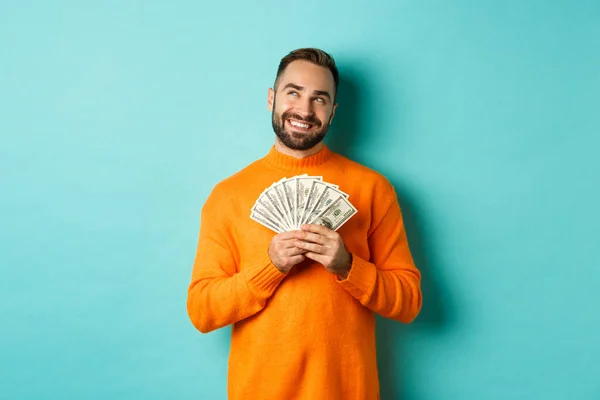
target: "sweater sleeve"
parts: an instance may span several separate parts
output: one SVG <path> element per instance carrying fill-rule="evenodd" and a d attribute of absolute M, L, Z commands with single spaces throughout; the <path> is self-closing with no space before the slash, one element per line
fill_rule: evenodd
<path fill-rule="evenodd" d="M 392 202 L 384 216 L 372 232 L 368 239 L 371 256 L 371 260 L 365 260 L 354 254 L 350 272 L 346 279 L 337 282 L 362 304 L 382 316 L 405 323 L 412 322 L 419 312 L 422 304 L 422 295 L 420 287 L 421 274 L 414 264 L 409 247 L 399 204 L 394 194 Z"/>
<path fill-rule="evenodd" d="M 187 309 L 190 320 L 199 331 L 206 333 L 252 316 L 264 308 L 268 299 L 273 293 L 285 276 L 272 263 L 265 248 L 264 256 L 262 256 L 250 261 L 243 271 L 237 273 L 236 247 L 231 234 L 231 225 L 223 216 L 228 214 L 225 210 L 211 206 L 218 201 L 209 198 L 202 211 L 199 238 L 193 266 L 191 282 L 188 289 Z"/>

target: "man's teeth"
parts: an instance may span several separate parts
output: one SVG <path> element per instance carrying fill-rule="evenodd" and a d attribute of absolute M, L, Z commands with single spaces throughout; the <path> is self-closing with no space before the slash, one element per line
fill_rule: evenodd
<path fill-rule="evenodd" d="M 293 121 L 290 121 L 291 125 L 297 127 L 304 128 L 302 129 L 307 129 L 311 126 L 309 124 L 305 124 Z"/>

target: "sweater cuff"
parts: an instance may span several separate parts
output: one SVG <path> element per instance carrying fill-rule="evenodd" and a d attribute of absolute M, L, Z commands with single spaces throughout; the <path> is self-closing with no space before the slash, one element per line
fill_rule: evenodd
<path fill-rule="evenodd" d="M 370 297 L 370 294 L 373 290 L 377 277 L 377 269 L 375 265 L 353 254 L 353 258 L 350 271 L 346 279 L 342 280 L 338 278 L 337 282 L 355 298 L 362 302 L 363 299 Z"/>
<path fill-rule="evenodd" d="M 278 270 L 267 255 L 266 256 L 256 261 L 253 266 L 243 271 L 247 283 L 256 295 L 261 298 L 267 298 L 271 296 L 277 287 L 286 275 Z"/>

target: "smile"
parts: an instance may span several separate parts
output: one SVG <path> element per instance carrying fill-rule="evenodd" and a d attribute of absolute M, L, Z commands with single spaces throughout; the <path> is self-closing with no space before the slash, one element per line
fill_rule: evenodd
<path fill-rule="evenodd" d="M 309 123 L 292 120 L 288 119 L 287 122 L 293 127 L 301 130 L 305 130 L 306 131 L 311 129 L 314 125 Z"/>

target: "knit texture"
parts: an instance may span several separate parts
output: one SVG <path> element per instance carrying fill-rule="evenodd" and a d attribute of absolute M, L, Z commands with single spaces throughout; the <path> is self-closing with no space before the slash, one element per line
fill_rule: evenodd
<path fill-rule="evenodd" d="M 290 400 L 294 399 L 369 400 L 379 398 L 375 335 L 375 313 L 406 323 L 414 320 L 421 307 L 420 275 L 411 255 L 395 190 L 382 175 L 323 147 L 321 151 L 307 158 L 298 159 L 282 154 L 272 147 L 268 154 L 215 186 L 202 209 L 199 238 L 187 300 L 188 314 L 195 327 L 204 333 L 233 324 L 229 363 L 228 391 L 230 400 Z M 345 281 L 330 273 L 321 265 L 308 259 L 297 265 L 287 274 L 280 273 L 268 257 L 268 247 L 275 233 L 250 219 L 251 208 L 263 190 L 279 179 L 304 174 L 322 176 L 324 181 L 339 185 L 359 212 L 338 230 L 353 260 L 349 275 Z"/>

